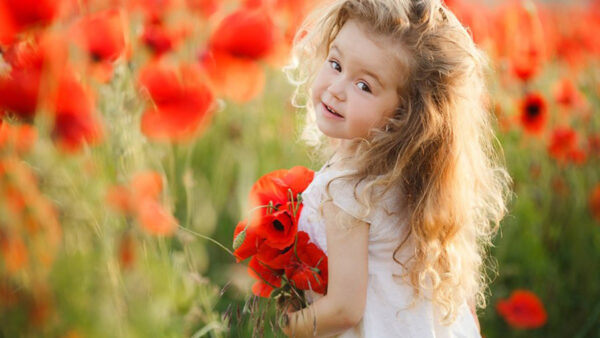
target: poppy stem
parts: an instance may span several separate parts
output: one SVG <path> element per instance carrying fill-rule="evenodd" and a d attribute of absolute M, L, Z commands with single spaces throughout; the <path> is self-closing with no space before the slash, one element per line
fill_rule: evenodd
<path fill-rule="evenodd" d="M 179 228 L 198 237 L 208 240 L 212 242 L 220 247 L 226 251 L 232 256 L 234 256 L 233 252 L 219 242 L 212 238 L 198 233 L 189 229 L 186 228 L 180 225 Z"/>

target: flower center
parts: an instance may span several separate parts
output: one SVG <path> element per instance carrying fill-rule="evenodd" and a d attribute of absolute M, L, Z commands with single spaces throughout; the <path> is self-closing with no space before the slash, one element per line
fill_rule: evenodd
<path fill-rule="evenodd" d="M 529 104 L 527 107 L 527 113 L 530 118 L 534 118 L 538 116 L 540 113 L 540 107 L 536 104 Z"/>
<path fill-rule="evenodd" d="M 276 230 L 281 231 L 285 230 L 283 225 L 280 221 L 276 220 L 273 221 L 273 226 L 274 226 Z"/>

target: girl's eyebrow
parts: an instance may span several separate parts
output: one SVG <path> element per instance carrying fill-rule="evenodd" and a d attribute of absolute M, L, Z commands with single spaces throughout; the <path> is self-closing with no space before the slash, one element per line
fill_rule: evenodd
<path fill-rule="evenodd" d="M 378 76 L 374 73 L 363 67 L 359 71 L 364 73 L 369 76 L 375 79 L 376 82 L 378 82 L 379 86 L 383 88 L 384 87 L 383 83 Z M 342 58 L 343 56 L 343 54 L 339 48 L 334 44 L 332 44 L 330 48 L 330 51 L 335 50 Z"/>

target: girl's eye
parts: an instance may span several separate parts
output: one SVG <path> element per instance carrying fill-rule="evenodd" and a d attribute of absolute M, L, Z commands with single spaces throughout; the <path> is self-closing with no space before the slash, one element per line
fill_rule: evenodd
<path fill-rule="evenodd" d="M 341 71 L 341 67 L 338 62 L 334 60 L 330 60 L 329 62 L 331 67 L 337 71 Z"/>
<path fill-rule="evenodd" d="M 371 93 L 371 90 L 369 86 L 364 82 L 359 82 L 357 85 L 359 89 L 366 92 Z"/>

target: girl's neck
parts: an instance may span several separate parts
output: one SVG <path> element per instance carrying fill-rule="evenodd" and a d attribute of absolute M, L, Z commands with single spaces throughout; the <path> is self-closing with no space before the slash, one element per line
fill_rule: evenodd
<path fill-rule="evenodd" d="M 356 144 L 350 140 L 341 140 L 337 146 L 336 149 L 325 166 L 326 168 L 334 170 L 341 170 L 352 169 L 351 165 L 349 160 L 353 158 L 355 154 L 356 148 Z"/>

